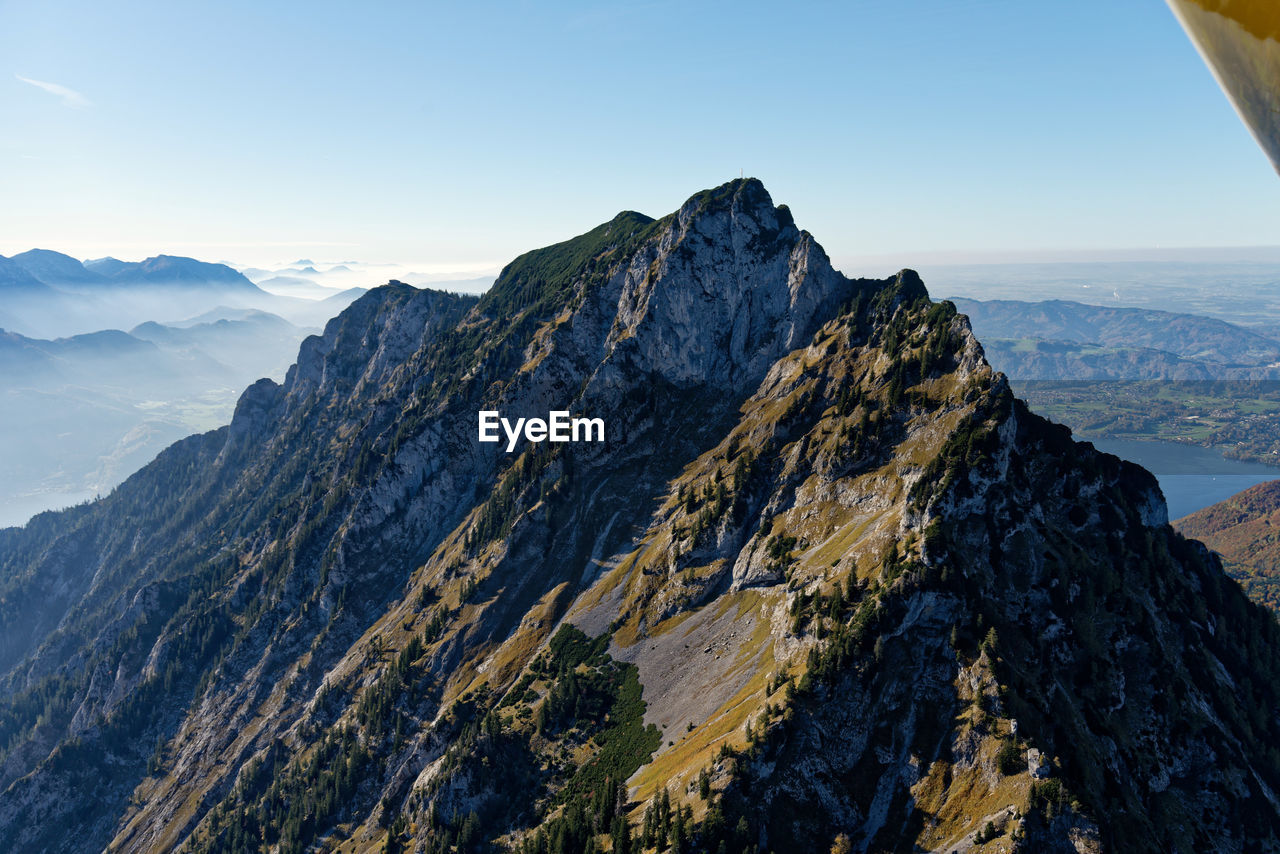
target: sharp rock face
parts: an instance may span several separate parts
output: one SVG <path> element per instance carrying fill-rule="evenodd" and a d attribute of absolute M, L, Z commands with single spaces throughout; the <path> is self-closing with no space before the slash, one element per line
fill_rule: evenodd
<path fill-rule="evenodd" d="M 847 850 L 1238 851 L 1278 845 L 1280 633 L 1270 616 L 1249 602 L 1204 548 L 1171 532 L 1152 476 L 1079 443 L 1017 402 L 951 304 L 933 304 L 911 270 L 883 280 L 848 280 L 754 179 L 707 190 L 659 221 L 629 212 L 574 239 L 520 256 L 479 300 L 394 285 L 368 292 L 304 344 L 283 385 L 262 380 L 245 391 L 229 427 L 179 442 L 103 500 L 0 534 L 0 840 L 11 850 L 232 851 L 255 850 Z M 479 443 L 476 413 L 496 409 L 512 421 L 562 409 L 605 420 L 603 443 Z"/>

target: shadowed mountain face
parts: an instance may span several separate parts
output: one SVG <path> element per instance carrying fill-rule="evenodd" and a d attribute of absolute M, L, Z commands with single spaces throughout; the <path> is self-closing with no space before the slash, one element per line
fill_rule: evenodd
<path fill-rule="evenodd" d="M 107 498 L 0 534 L 0 847 L 36 851 L 410 850 L 414 851 L 953 850 L 992 842 L 1019 851 L 1235 851 L 1279 845 L 1280 630 L 1202 547 L 1173 533 L 1152 476 L 1081 444 L 1016 401 L 953 306 L 933 303 L 911 270 L 883 280 L 849 280 L 753 179 L 702 192 L 659 221 L 629 211 L 577 238 L 518 257 L 480 300 L 395 285 L 368 292 L 303 345 L 283 384 L 261 380 L 242 394 L 229 426 L 176 443 Z M 512 421 L 563 409 L 605 420 L 605 442 L 496 444 L 477 441 L 477 412 L 496 409 Z"/>
<path fill-rule="evenodd" d="M 1265 602 L 1272 610 L 1280 611 L 1280 480 L 1273 480 L 1250 488 L 1230 498 L 1177 520 L 1174 524 L 1178 530 L 1188 536 L 1197 538 L 1221 555 L 1228 573 L 1238 580 L 1256 601 Z"/>

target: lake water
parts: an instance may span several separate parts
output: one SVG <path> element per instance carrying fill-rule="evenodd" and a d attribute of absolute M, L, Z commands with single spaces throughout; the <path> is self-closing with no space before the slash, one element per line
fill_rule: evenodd
<path fill-rule="evenodd" d="M 1164 441 L 1101 440 L 1092 443 L 1100 450 L 1137 463 L 1155 474 L 1168 504 L 1170 520 L 1175 519 L 1223 500 L 1256 484 L 1280 478 L 1280 469 L 1257 463 L 1226 459 L 1215 449 Z"/>

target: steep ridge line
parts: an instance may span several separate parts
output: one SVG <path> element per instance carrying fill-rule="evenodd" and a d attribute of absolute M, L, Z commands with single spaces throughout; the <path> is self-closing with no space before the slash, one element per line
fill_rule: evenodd
<path fill-rule="evenodd" d="M 1247 600 L 1207 551 L 1170 531 L 1153 477 L 1070 438 L 1017 403 L 953 305 L 933 302 L 911 270 L 886 280 L 848 280 L 753 178 L 699 193 L 662 220 L 628 212 L 578 238 L 518 257 L 479 301 L 395 285 L 368 293 L 307 342 L 282 386 L 263 380 L 244 393 L 230 427 L 180 442 L 102 501 L 0 533 L 0 787 L 0 844 L 25 850 L 487 850 L 618 850 L 633 833 L 642 848 L 695 844 L 708 850 L 957 849 L 994 842 L 1021 850 L 1234 850 L 1278 843 L 1280 635 L 1272 618 Z M 523 444 L 514 455 L 474 441 L 478 408 L 522 417 L 562 408 L 605 417 L 609 442 L 572 445 Z"/>

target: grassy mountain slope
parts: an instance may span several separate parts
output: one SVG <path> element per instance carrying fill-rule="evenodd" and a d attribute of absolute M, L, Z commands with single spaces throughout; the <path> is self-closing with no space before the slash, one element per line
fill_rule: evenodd
<path fill-rule="evenodd" d="M 1227 572 L 1240 583 L 1253 599 L 1264 603 L 1273 610 L 1280 609 L 1280 479 L 1256 485 L 1228 499 L 1175 521 L 1174 525 L 1183 534 L 1201 541 L 1221 555 Z"/>

